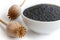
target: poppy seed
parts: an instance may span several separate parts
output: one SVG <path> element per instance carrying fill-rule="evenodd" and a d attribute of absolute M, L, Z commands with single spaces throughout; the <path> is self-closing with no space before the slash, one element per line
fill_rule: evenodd
<path fill-rule="evenodd" d="M 43 21 L 53 21 L 60 20 L 60 7 L 55 5 L 49 4 L 38 4 L 40 5 L 36 5 L 31 7 L 24 10 L 23 14 L 27 17 L 34 20 Z"/>

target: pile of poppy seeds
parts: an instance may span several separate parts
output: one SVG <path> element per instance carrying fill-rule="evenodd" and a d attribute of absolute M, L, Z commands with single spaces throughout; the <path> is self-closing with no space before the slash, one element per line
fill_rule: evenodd
<path fill-rule="evenodd" d="M 39 21 L 53 21 L 60 20 L 60 7 L 55 5 L 49 4 L 38 4 L 40 5 L 36 5 L 29 8 L 25 9 L 23 13 L 24 15 L 25 16 L 31 19 Z"/>

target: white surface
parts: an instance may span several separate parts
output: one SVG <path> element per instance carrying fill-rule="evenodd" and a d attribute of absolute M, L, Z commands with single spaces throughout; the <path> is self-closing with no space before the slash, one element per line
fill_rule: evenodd
<path fill-rule="evenodd" d="M 29 30 L 28 31 L 26 35 L 21 39 L 15 38 L 11 38 L 7 36 L 1 27 L 2 27 L 4 26 L 0 24 L 0 40 L 60 40 L 60 29 L 57 30 L 51 34 L 47 35 L 44 35 L 40 34 L 40 35 L 33 32 Z M 5 20 L 8 21 L 10 20 L 7 18 L 7 16 L 8 10 L 10 6 L 14 4 L 18 4 L 19 6 L 20 2 L 21 4 L 23 0 L 0 0 L 0 18 Z M 55 4 L 60 6 L 60 1 L 58 0 L 26 0 L 26 1 L 23 7 L 22 6 L 22 11 L 26 8 L 30 6 L 31 6 L 42 3 L 46 3 Z M 19 19 L 15 20 L 23 24 L 23 22 L 24 21 L 20 20 L 20 16 Z"/>

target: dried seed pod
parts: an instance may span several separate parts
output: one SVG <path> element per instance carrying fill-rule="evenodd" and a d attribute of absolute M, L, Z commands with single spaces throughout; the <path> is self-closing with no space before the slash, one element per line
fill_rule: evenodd
<path fill-rule="evenodd" d="M 13 5 L 9 8 L 8 12 L 8 16 L 10 20 L 14 20 L 15 19 L 19 16 L 21 12 L 21 8 L 25 1 L 26 0 L 24 0 L 22 4 L 20 6 L 16 5 Z"/>
<path fill-rule="evenodd" d="M 8 12 L 8 15 L 11 20 L 13 20 L 17 18 L 20 14 L 20 10 L 19 6 L 15 5 L 14 5 L 12 6 L 11 6 Z"/>
<path fill-rule="evenodd" d="M 7 23 L 5 21 L 1 20 L 0 21 L 1 22 L 7 26 L 7 27 L 6 31 L 9 36 L 14 37 L 23 37 L 26 33 L 26 28 L 17 22 L 13 22 Z"/>

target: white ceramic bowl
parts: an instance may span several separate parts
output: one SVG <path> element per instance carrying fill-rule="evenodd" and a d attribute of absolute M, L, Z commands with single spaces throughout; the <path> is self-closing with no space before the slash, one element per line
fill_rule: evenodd
<path fill-rule="evenodd" d="M 60 20 L 55 21 L 47 22 L 38 21 L 30 19 L 23 15 L 23 14 L 22 12 L 22 17 L 24 22 L 26 25 L 27 26 L 33 31 L 39 33 L 50 33 L 54 31 L 59 28 L 60 28 Z"/>

